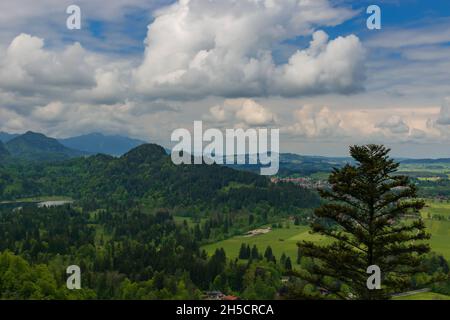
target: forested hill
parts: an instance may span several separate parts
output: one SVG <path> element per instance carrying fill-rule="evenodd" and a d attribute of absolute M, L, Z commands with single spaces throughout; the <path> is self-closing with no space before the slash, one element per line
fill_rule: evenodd
<path fill-rule="evenodd" d="M 269 179 L 250 172 L 239 171 L 219 165 L 174 165 L 162 146 L 147 144 L 138 147 L 119 158 L 104 155 L 100 155 L 63 161 L 58 163 L 15 163 L 0 169 L 0 192 L 1 200 L 5 200 L 44 195 L 63 195 L 72 197 L 94 207 L 113 203 L 128 207 L 134 203 L 144 201 L 155 206 L 180 207 L 189 206 L 212 207 L 225 206 L 231 209 L 238 209 L 263 204 L 286 210 L 290 208 L 305 208 L 317 205 L 319 200 L 315 193 L 289 184 L 272 184 Z"/>
<path fill-rule="evenodd" d="M 47 137 L 43 134 L 31 132 L 30 131 L 22 135 L 16 137 L 7 142 L 5 145 L 11 156 L 13 161 L 19 160 L 17 159 L 39 161 L 54 161 L 67 159 L 86 155 L 87 153 L 65 147 L 55 139 Z"/>
<path fill-rule="evenodd" d="M 17 134 L 11 134 L 4 132 L 0 132 L 0 142 L 6 143 L 16 137 L 20 135 Z"/>
<path fill-rule="evenodd" d="M 9 156 L 9 153 L 2 142 L 0 140 L 0 161 L 4 159 L 8 156 Z"/>

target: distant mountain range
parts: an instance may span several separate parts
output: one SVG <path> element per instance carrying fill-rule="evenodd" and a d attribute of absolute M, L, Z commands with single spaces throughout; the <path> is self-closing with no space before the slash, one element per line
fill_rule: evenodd
<path fill-rule="evenodd" d="M 11 134 L 4 132 L 0 132 L 0 142 L 6 143 L 16 137 L 20 135 L 18 134 Z"/>
<path fill-rule="evenodd" d="M 5 161 L 5 159 L 20 159 L 36 161 L 56 161 L 98 154 L 104 154 L 114 156 L 120 156 L 144 144 L 144 141 L 129 138 L 122 136 L 109 136 L 99 133 L 95 133 L 64 139 L 58 139 L 50 138 L 40 133 L 28 132 L 22 135 L 4 133 L 0 133 L 1 141 L 5 141 L 0 146 L 0 160 Z M 316 172 L 331 171 L 333 167 L 339 167 L 352 160 L 348 158 L 335 158 L 304 156 L 293 154 L 280 154 L 280 175 L 289 175 L 293 174 L 308 175 Z M 261 169 L 259 165 L 229 165 L 235 169 L 257 172 Z M 165 149 L 166 155 L 170 150 Z"/>
<path fill-rule="evenodd" d="M 69 148 L 79 150 L 93 154 L 104 154 L 116 156 L 120 156 L 141 145 L 146 143 L 145 141 L 139 140 L 117 135 L 109 136 L 98 133 L 93 133 L 65 139 L 59 139 L 59 142 L 63 145 Z"/>
<path fill-rule="evenodd" d="M 115 156 L 120 156 L 145 143 L 144 141 L 139 140 L 117 135 L 110 136 L 99 133 L 94 133 L 80 136 L 57 140 L 46 136 L 42 134 L 29 131 L 24 134 L 11 134 L 4 132 L 0 132 L 0 160 L 20 158 L 19 159 L 39 161 L 54 160 L 62 160 L 77 157 L 99 154 L 103 154 Z"/>
<path fill-rule="evenodd" d="M 348 164 L 354 164 L 354 160 L 349 157 L 333 157 L 311 156 L 307 156 L 289 153 L 281 153 L 279 156 L 279 169 L 278 176 L 290 176 L 294 175 L 305 176 L 320 172 L 331 172 L 334 168 L 338 168 Z M 229 164 L 225 165 L 234 169 L 249 171 L 256 173 L 260 172 L 260 167 L 266 167 L 258 163 L 257 165 L 250 164 L 249 158 L 258 159 L 257 155 L 250 156 L 246 155 L 246 164 L 242 165 L 240 164 Z"/>
<path fill-rule="evenodd" d="M 99 133 L 94 133 L 59 140 L 48 137 L 40 133 L 35 133 L 31 131 L 21 135 L 0 132 L 0 161 L 4 162 L 8 160 L 20 159 L 36 161 L 56 161 L 98 154 L 104 154 L 117 157 L 123 155 L 139 146 L 144 145 L 144 141 L 139 140 L 117 135 L 106 135 Z M 329 172 L 336 167 L 341 167 L 348 163 L 353 163 L 353 159 L 346 157 L 333 157 L 305 156 L 289 153 L 280 154 L 280 163 L 279 176 L 288 176 L 297 175 L 301 176 L 313 174 L 317 172 Z M 395 159 L 403 164 L 419 164 L 450 163 L 450 159 L 400 159 Z M 257 173 L 260 169 L 261 165 L 226 165 L 235 169 L 250 171 Z M 171 152 L 165 149 L 166 154 Z"/>
<path fill-rule="evenodd" d="M 403 164 L 435 164 L 450 163 L 450 158 L 441 158 L 437 159 L 405 159 L 397 160 Z"/>
<path fill-rule="evenodd" d="M 64 146 L 55 139 L 47 137 L 42 134 L 29 131 L 10 140 L 5 145 L 5 147 L 9 153 L 10 157 L 28 160 L 44 161 L 49 160 L 64 160 L 69 158 L 80 157 L 88 154 L 81 151 L 68 148 Z"/>

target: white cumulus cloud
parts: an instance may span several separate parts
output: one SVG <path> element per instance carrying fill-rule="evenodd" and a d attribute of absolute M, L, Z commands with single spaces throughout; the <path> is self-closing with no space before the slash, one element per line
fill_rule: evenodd
<path fill-rule="evenodd" d="M 62 52 L 53 52 L 44 48 L 44 40 L 40 38 L 31 36 L 27 34 L 20 34 L 9 45 L 0 62 L 0 86 L 5 89 L 32 92 L 41 92 L 49 89 L 61 87 L 71 87 L 72 89 L 90 85 L 94 83 L 92 68 L 88 60 L 87 54 L 80 44 L 76 43 L 67 47 Z"/>
<path fill-rule="evenodd" d="M 340 115 L 332 111 L 327 107 L 323 107 L 319 108 L 311 105 L 307 105 L 293 112 L 294 114 L 295 123 L 285 128 L 284 131 L 292 135 L 307 138 L 326 138 L 335 137 L 343 134 L 342 121 Z"/>
<path fill-rule="evenodd" d="M 332 7 L 327 0 L 223 0 L 219 1 L 183 0 L 159 11 L 154 21 L 149 27 L 144 62 L 134 71 L 134 78 L 138 91 L 150 96 L 185 97 L 198 97 L 211 95 L 229 97 L 243 97 L 273 95 L 294 96 L 327 92 L 349 93 L 361 89 L 361 84 L 364 77 L 364 49 L 358 38 L 353 35 L 332 40 L 322 31 L 313 31 L 319 26 L 327 26 L 341 23 L 353 15 L 353 11 Z M 285 40 L 314 35 L 309 48 L 295 52 L 286 63 L 278 64 L 274 62 L 274 48 L 281 45 Z"/>
<path fill-rule="evenodd" d="M 223 123 L 233 121 L 234 123 L 238 122 L 247 126 L 262 126 L 272 124 L 276 122 L 276 115 L 267 108 L 251 99 L 229 99 L 222 105 L 217 105 L 209 109 L 209 113 L 204 119 Z"/>
<path fill-rule="evenodd" d="M 410 128 L 404 121 L 400 116 L 394 115 L 383 121 L 377 124 L 376 127 L 382 129 L 386 129 L 390 131 L 392 133 L 400 134 L 409 133 L 410 129 Z"/>

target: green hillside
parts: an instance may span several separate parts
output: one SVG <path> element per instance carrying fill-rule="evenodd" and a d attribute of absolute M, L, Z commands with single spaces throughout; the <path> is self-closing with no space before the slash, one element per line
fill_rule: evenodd
<path fill-rule="evenodd" d="M 214 208 L 218 206 L 226 206 L 228 210 L 238 210 L 245 207 L 266 206 L 276 208 L 273 215 L 282 210 L 288 212 L 300 208 L 311 208 L 319 204 L 318 196 L 312 191 L 302 189 L 290 184 L 272 184 L 269 179 L 249 172 L 239 171 L 219 165 L 174 165 L 162 146 L 147 144 L 136 148 L 119 158 L 103 155 L 99 155 L 56 163 L 46 163 L 16 164 L 3 169 L 3 175 L 9 177 L 10 185 L 7 193 L 0 193 L 0 200 L 9 200 L 30 197 L 50 195 L 62 195 L 94 204 L 118 203 L 125 205 L 142 201 L 155 207 L 177 207 L 194 206 Z"/>
<path fill-rule="evenodd" d="M 290 257 L 292 261 L 296 261 L 297 257 L 297 243 L 302 240 L 323 242 L 328 240 L 319 235 L 311 234 L 309 226 L 296 226 L 292 223 L 284 222 L 282 228 L 276 228 L 268 233 L 249 237 L 250 236 L 238 236 L 219 242 L 207 245 L 203 247 L 209 254 L 213 254 L 216 249 L 224 248 L 228 256 L 233 259 L 238 257 L 240 248 L 242 243 L 250 245 L 252 248 L 255 244 L 259 251 L 263 253 L 265 249 L 269 246 L 271 247 L 276 258 L 279 259 L 283 253 Z"/>
<path fill-rule="evenodd" d="M 6 143 L 6 147 L 12 157 L 26 160 L 41 161 L 54 161 L 67 159 L 75 157 L 83 156 L 85 153 L 67 148 L 61 144 L 55 139 L 47 137 L 43 134 L 31 132 L 29 132 L 14 138 Z"/>
<path fill-rule="evenodd" d="M 5 159 L 9 156 L 9 153 L 4 144 L 0 141 L 0 161 L 4 160 Z"/>

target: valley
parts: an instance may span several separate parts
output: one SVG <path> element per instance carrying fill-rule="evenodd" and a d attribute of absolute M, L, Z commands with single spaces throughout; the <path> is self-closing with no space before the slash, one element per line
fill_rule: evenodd
<path fill-rule="evenodd" d="M 257 246 L 259 252 L 263 252 L 269 246 L 272 248 L 274 255 L 278 258 L 284 254 L 290 257 L 292 261 L 297 261 L 298 254 L 297 243 L 300 241 L 310 241 L 327 244 L 327 239 L 319 235 L 310 233 L 310 229 L 307 225 L 297 226 L 291 221 L 287 220 L 280 220 L 277 228 L 273 228 L 268 234 L 262 234 L 252 237 L 248 237 L 244 235 L 240 235 L 218 242 L 206 245 L 203 248 L 210 254 L 214 253 L 217 249 L 224 248 L 232 259 L 238 258 L 240 248 L 242 244 L 250 245 L 250 247 Z M 432 250 L 442 255 L 450 262 L 450 203 L 431 200 L 427 200 L 427 205 L 422 212 L 428 231 L 432 234 L 430 242 Z"/>
<path fill-rule="evenodd" d="M 59 157 L 66 147 L 55 140 L 39 134 L 28 133 L 11 139 L 7 144 L 15 141 L 21 153 L 4 148 L 7 159 L 0 162 L 0 232 L 4 235 L 0 240 L 0 266 L 10 270 L 15 263 L 23 264 L 34 277 L 46 276 L 53 279 L 54 289 L 49 291 L 39 288 L 22 298 L 44 297 L 68 299 L 201 299 L 211 290 L 244 299 L 271 299 L 278 294 L 289 300 L 290 295 L 309 294 L 317 298 L 322 294 L 319 289 L 307 285 L 292 274 L 304 271 L 313 264 L 312 260 L 299 254 L 298 243 L 304 241 L 325 245 L 333 243 L 329 238 L 311 233 L 314 210 L 324 204 L 316 189 L 331 187 L 327 180 L 333 167 L 339 168 L 356 163 L 348 158 L 307 157 L 282 153 L 279 176 L 271 179 L 254 173 L 255 169 L 244 166 L 174 165 L 165 148 L 154 144 L 143 144 L 131 149 L 121 156 L 101 154 Z M 423 260 L 428 272 L 411 278 L 410 290 L 425 288 L 425 280 L 433 274 L 447 271 L 450 258 L 450 188 L 446 160 L 402 160 L 397 174 L 407 175 L 427 204 L 420 212 L 430 236 L 431 252 Z M 76 263 L 86 270 L 86 289 L 74 294 L 64 289 L 64 265 Z M 420 294 L 420 298 L 441 299 L 450 293 L 450 284 L 445 282 L 434 285 L 431 292 Z"/>

